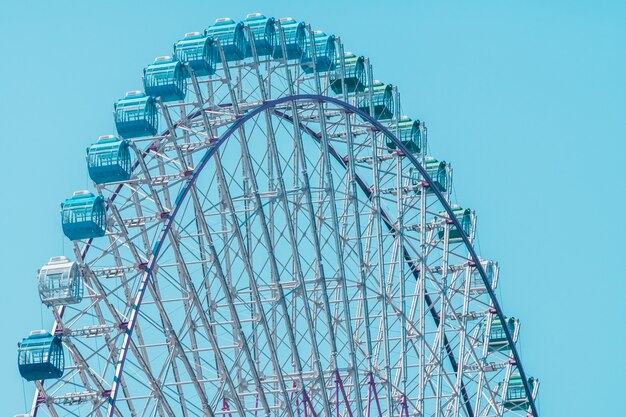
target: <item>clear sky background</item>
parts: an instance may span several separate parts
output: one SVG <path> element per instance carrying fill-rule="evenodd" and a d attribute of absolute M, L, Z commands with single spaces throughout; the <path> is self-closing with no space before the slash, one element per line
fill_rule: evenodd
<path fill-rule="evenodd" d="M 112 105 L 125 91 L 140 88 L 141 69 L 159 55 L 165 55 L 185 32 L 203 29 L 221 16 L 243 19 L 246 13 L 259 11 L 275 17 L 290 16 L 341 37 L 348 50 L 371 57 L 376 78 L 399 85 L 405 113 L 427 121 L 432 155 L 453 163 L 456 201 L 478 213 L 478 245 L 482 256 L 500 261 L 501 277 L 498 293 L 506 314 L 522 319 L 520 347 L 526 372 L 541 379 L 538 403 L 541 416 L 623 416 L 626 363 L 625 189 L 626 141 L 626 1 L 440 1 L 325 1 L 109 1 L 105 2 L 1 0 L 0 9 L 0 139 L 1 148 L 0 285 L 0 416 L 11 416 L 25 411 L 32 398 L 32 385 L 22 383 L 16 367 L 16 342 L 33 329 L 51 327 L 51 316 L 39 303 L 35 271 L 51 256 L 70 251 L 60 229 L 59 203 L 74 191 L 89 186 L 84 157 L 85 148 L 99 136 L 114 132 Z"/>

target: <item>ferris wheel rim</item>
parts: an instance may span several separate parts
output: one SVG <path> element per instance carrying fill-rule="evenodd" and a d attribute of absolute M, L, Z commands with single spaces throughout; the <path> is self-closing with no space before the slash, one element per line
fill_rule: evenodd
<path fill-rule="evenodd" d="M 309 101 L 330 103 L 357 114 L 379 130 L 388 138 L 393 141 L 398 148 L 420 173 L 427 182 L 432 183 L 432 179 L 426 170 L 418 160 L 410 151 L 386 126 L 370 115 L 357 107 L 337 98 L 316 94 L 301 94 L 281 97 L 276 99 L 266 101 L 262 104 L 249 110 L 232 123 L 224 133 L 219 137 L 205 153 L 198 164 L 185 182 L 184 186 L 175 198 L 172 210 L 168 213 L 159 238 L 155 242 L 138 291 L 133 304 L 133 310 L 126 329 L 120 355 L 117 362 L 113 383 L 108 401 L 107 417 L 112 417 L 115 413 L 116 400 L 120 381 L 123 371 L 129 344 L 147 285 L 168 232 L 172 226 L 182 203 L 201 172 L 217 151 L 233 134 L 249 120 L 261 113 L 286 102 Z M 457 218 L 454 214 L 452 206 L 437 187 L 431 187 L 434 194 L 446 212 L 452 225 L 459 230 L 461 239 L 469 252 L 474 267 L 479 272 L 498 318 L 504 322 L 505 316 L 487 277 L 485 270 L 479 257 Z M 509 329 L 504 325 L 503 330 L 510 347 L 516 367 L 519 372 L 533 416 L 538 416 L 535 402 L 520 357 Z M 202 114 L 203 108 L 186 117 L 191 119 Z M 122 186 L 121 184 L 111 198 L 113 200 Z M 147 148 L 141 155 L 145 155 L 151 149 Z M 89 247 L 89 242 L 83 250 L 87 251 Z M 139 163 L 136 161 L 132 169 Z M 363 189 L 367 192 L 371 190 Z"/>

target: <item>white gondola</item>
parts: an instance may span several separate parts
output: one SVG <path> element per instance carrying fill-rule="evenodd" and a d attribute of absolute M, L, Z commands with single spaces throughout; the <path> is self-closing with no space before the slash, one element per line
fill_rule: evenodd
<path fill-rule="evenodd" d="M 44 305 L 49 306 L 76 304 L 82 301 L 84 289 L 81 269 L 78 263 L 70 260 L 63 256 L 57 256 L 51 258 L 49 262 L 40 269 L 38 274 L 39 292 L 41 300 Z"/>

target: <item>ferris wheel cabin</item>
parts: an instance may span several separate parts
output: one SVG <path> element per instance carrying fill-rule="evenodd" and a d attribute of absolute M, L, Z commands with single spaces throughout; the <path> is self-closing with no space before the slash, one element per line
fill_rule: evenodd
<path fill-rule="evenodd" d="M 335 94 L 342 94 L 344 84 L 347 93 L 364 92 L 366 81 L 365 60 L 363 56 L 357 56 L 350 52 L 345 52 L 343 59 L 343 67 L 345 70 L 345 75 L 342 69 L 342 58 L 337 58 L 335 73 L 331 76 L 330 85 L 331 88 Z"/>
<path fill-rule="evenodd" d="M 204 35 L 200 32 L 190 32 L 185 34 L 183 39 L 174 44 L 174 55 L 177 60 L 184 64 L 188 64 L 196 76 L 206 76 L 214 74 L 216 70 L 216 63 L 218 60 L 218 53 L 212 38 Z M 185 70 L 185 76 L 190 77 L 189 72 Z"/>
<path fill-rule="evenodd" d="M 84 289 L 82 273 L 77 262 L 70 261 L 64 256 L 51 257 L 51 260 L 40 269 L 38 275 L 38 288 L 40 297 L 43 304 L 49 307 L 51 306 L 75 304 L 82 302 Z"/>
<path fill-rule="evenodd" d="M 66 199 L 62 206 L 62 226 L 64 234 L 71 240 L 89 239 L 104 236 L 106 231 L 106 218 L 104 197 L 95 195 L 87 191 L 78 191 L 70 198 Z"/>
<path fill-rule="evenodd" d="M 181 62 L 169 56 L 156 57 L 155 62 L 144 69 L 144 89 L 146 94 L 155 97 L 159 97 L 164 102 L 181 100 L 185 99 L 187 86 L 185 72 Z"/>
<path fill-rule="evenodd" d="M 504 409 L 512 411 L 522 411 L 527 409 L 530 404 L 529 398 L 527 397 L 522 378 L 518 373 L 513 373 L 509 378 L 505 395 L 504 404 Z M 527 379 L 532 392 L 533 399 L 536 395 L 539 381 L 533 377 Z"/>
<path fill-rule="evenodd" d="M 286 51 L 287 59 L 299 59 L 302 57 L 305 47 L 305 39 L 306 35 L 304 22 L 299 22 L 289 17 L 285 18 L 281 18 L 277 21 L 284 37 L 284 47 Z M 277 34 L 278 38 L 272 55 L 274 59 L 283 58 L 283 47 L 280 34 Z"/>
<path fill-rule="evenodd" d="M 219 42 L 219 46 L 222 48 L 226 61 L 236 61 L 244 58 L 246 49 L 246 42 L 243 22 L 236 22 L 230 18 L 218 18 L 214 24 L 207 29 L 206 34 Z M 221 57 L 218 52 L 217 58 L 217 62 L 221 62 Z"/>
<path fill-rule="evenodd" d="M 458 206 L 453 205 L 452 208 L 454 215 L 461 225 L 461 229 L 470 240 L 472 240 L 475 222 L 475 213 L 470 209 L 464 209 Z M 455 225 L 451 224 L 450 223 L 448 239 L 450 241 L 458 241 L 462 240 L 462 235 Z M 443 238 L 445 234 L 445 229 L 439 231 L 439 239 Z M 447 218 L 447 212 L 439 212 L 439 216 L 443 218 Z M 448 223 L 452 222 L 448 219 L 446 219 Z"/>
<path fill-rule="evenodd" d="M 371 91 L 371 102 L 373 109 L 373 117 L 378 120 L 387 120 L 392 118 L 394 114 L 393 91 L 393 87 L 390 83 L 386 85 L 378 80 L 372 82 Z M 370 89 L 368 86 L 364 91 L 357 99 L 357 107 L 366 113 L 371 115 L 370 110 Z"/>
<path fill-rule="evenodd" d="M 483 260 L 481 263 L 486 274 L 488 283 L 492 289 L 496 289 L 499 271 L 499 269 L 496 261 L 487 261 Z M 470 281 L 470 292 L 475 295 L 482 294 L 488 291 L 486 287 L 482 277 L 477 268 L 473 267 L 471 272 Z"/>
<path fill-rule="evenodd" d="M 433 183 L 425 183 L 427 190 L 427 194 L 433 193 L 431 186 L 437 187 L 438 190 L 444 193 L 448 191 L 451 176 L 450 167 L 445 161 L 438 161 L 437 159 L 430 157 L 426 157 L 424 163 L 424 167 L 428 175 L 431 179 Z M 417 185 L 423 180 L 419 171 L 415 168 L 411 168 L 410 172 L 410 176 L 413 187 Z M 421 189 L 417 189 L 416 192 L 420 193 Z"/>
<path fill-rule="evenodd" d="M 516 343 L 518 337 L 519 325 L 519 320 L 513 317 L 505 319 L 505 324 L 502 323 L 500 319 L 496 317 L 492 320 L 489 333 L 489 337 L 488 348 L 490 352 L 508 350 L 510 350 L 510 346 L 505 332 L 504 326 L 506 326 L 513 339 L 513 342 Z"/>
<path fill-rule="evenodd" d="M 28 381 L 55 379 L 60 378 L 64 372 L 64 357 L 61 337 L 52 335 L 44 330 L 31 332 L 30 336 L 23 339 L 18 345 L 18 368 L 22 377 Z"/>
<path fill-rule="evenodd" d="M 315 31 L 313 35 L 313 41 L 311 45 L 306 45 L 305 52 L 301 59 L 300 63 L 303 70 L 306 74 L 311 74 L 315 72 L 325 72 L 335 69 L 336 57 L 335 35 L 328 35 L 321 31 Z M 315 51 L 312 50 L 314 46 Z"/>
<path fill-rule="evenodd" d="M 275 19 L 271 17 L 269 18 L 259 13 L 252 13 L 247 15 L 243 22 L 245 26 L 248 26 L 253 37 L 246 40 L 246 57 L 253 57 L 251 43 L 254 41 L 257 56 L 264 56 L 271 55 L 273 52 L 277 43 L 276 38 Z"/>
<path fill-rule="evenodd" d="M 427 173 L 433 181 L 433 185 L 437 187 L 440 191 L 444 192 L 448 191 L 449 179 L 449 165 L 444 161 L 439 161 L 433 158 L 428 158 L 424 164 L 424 168 L 426 169 Z"/>
<path fill-rule="evenodd" d="M 125 140 L 120 140 L 118 137 L 111 135 L 101 136 L 97 142 L 90 146 L 87 150 L 88 172 L 90 177 L 96 184 L 100 184 L 127 180 L 131 177 L 132 165 L 129 141 Z"/>
<path fill-rule="evenodd" d="M 426 132 L 425 123 L 418 121 L 420 120 L 414 121 L 407 116 L 401 116 L 400 119 L 396 125 L 390 128 L 391 132 L 394 133 L 404 146 L 407 147 L 410 152 L 416 154 L 420 154 L 425 147 L 426 137 L 425 130 Z M 394 141 L 387 137 L 386 145 L 391 150 L 396 149 L 396 145 Z"/>
<path fill-rule="evenodd" d="M 158 116 L 156 103 L 153 97 L 145 95 L 142 91 L 133 91 L 126 93 L 125 97 L 117 102 L 114 107 L 115 122 L 117 131 L 119 135 L 127 139 L 146 136 L 154 136 L 158 128 Z"/>

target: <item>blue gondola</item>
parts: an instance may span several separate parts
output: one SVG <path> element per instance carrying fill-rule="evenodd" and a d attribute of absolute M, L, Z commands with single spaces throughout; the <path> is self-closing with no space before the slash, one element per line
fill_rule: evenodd
<path fill-rule="evenodd" d="M 145 93 L 154 97 L 160 97 L 162 101 L 166 102 L 171 101 L 183 100 L 186 95 L 187 84 L 184 69 L 181 62 L 169 56 L 162 56 L 155 59 L 154 63 L 144 69 L 144 85 Z"/>
<path fill-rule="evenodd" d="M 475 213 L 470 209 L 464 209 L 458 206 L 452 206 L 452 211 L 459 222 L 464 233 L 471 239 L 473 232 Z M 448 241 L 459 241 L 462 239 L 462 235 L 458 228 L 451 224 L 449 227 Z M 439 237 L 441 240 L 444 236 L 445 230 L 439 230 Z M 438 213 L 440 217 L 447 218 L 447 212 Z"/>
<path fill-rule="evenodd" d="M 492 320 L 490 328 L 488 346 L 488 351 L 496 351 L 509 350 L 510 346 L 505 332 L 504 326 L 499 318 L 496 317 Z M 505 323 L 515 343 L 517 336 L 517 330 L 519 326 L 519 320 L 512 317 L 505 319 Z"/>
<path fill-rule="evenodd" d="M 449 165 L 444 161 L 439 161 L 433 158 L 427 158 L 424 164 L 424 166 L 433 183 L 432 185 L 437 187 L 440 191 L 445 192 L 449 189 Z"/>
<path fill-rule="evenodd" d="M 304 53 L 306 36 L 305 26 L 305 22 L 297 22 L 291 17 L 277 19 L 283 32 L 285 45 L 284 46 L 287 55 L 287 59 L 300 59 Z M 277 32 L 277 41 L 273 53 L 273 58 L 278 59 L 283 57 L 283 45 L 281 45 L 281 36 Z"/>
<path fill-rule="evenodd" d="M 256 52 L 258 56 L 264 56 L 272 54 L 277 43 L 275 24 L 275 20 L 273 17 L 268 18 L 259 13 L 253 13 L 247 15 L 246 19 L 243 21 L 244 25 L 248 25 L 253 36 L 253 38 L 247 39 L 246 46 L 246 57 L 252 57 L 252 53 L 251 42 L 254 41 Z"/>
<path fill-rule="evenodd" d="M 40 297 L 43 304 L 49 307 L 51 306 L 75 304 L 82 302 L 84 289 L 82 272 L 77 262 L 73 262 L 62 256 L 59 256 L 50 258 L 50 261 L 41 268 L 38 273 L 38 288 Z"/>
<path fill-rule="evenodd" d="M 243 22 L 236 22 L 232 19 L 228 18 L 221 18 L 216 20 L 215 24 L 209 27 L 206 32 L 207 35 L 218 41 L 223 50 L 226 61 L 234 61 L 244 59 L 246 47 L 246 42 Z M 217 62 L 221 62 L 221 57 L 218 53 L 217 58 Z"/>
<path fill-rule="evenodd" d="M 54 379 L 62 378 L 64 371 L 64 357 L 61 337 L 52 335 L 44 330 L 40 331 L 33 331 L 30 336 L 23 339 L 18 345 L 18 368 L 22 377 L 28 381 Z"/>
<path fill-rule="evenodd" d="M 137 137 L 150 136 L 156 135 L 158 128 L 158 116 L 156 103 L 153 97 L 145 95 L 142 91 L 132 91 L 127 93 L 124 98 L 118 101 L 115 105 L 115 122 L 117 131 L 120 136 L 128 139 Z"/>
<path fill-rule="evenodd" d="M 378 120 L 387 120 L 392 118 L 394 114 L 393 87 L 390 83 L 386 85 L 378 80 L 374 80 L 371 89 L 371 96 L 373 111 L 374 112 L 373 117 Z M 363 111 L 370 114 L 370 98 L 369 87 L 357 98 L 357 106 Z"/>
<path fill-rule="evenodd" d="M 505 409 L 513 411 L 521 411 L 525 410 L 529 407 L 530 403 L 524 387 L 523 380 L 519 374 L 520 373 L 515 373 L 510 376 L 505 396 L 504 405 L 503 403 Z M 538 380 L 532 377 L 527 380 L 533 395 L 533 397 L 536 393 L 538 385 Z"/>
<path fill-rule="evenodd" d="M 305 73 L 324 72 L 334 70 L 336 66 L 336 55 L 335 35 L 328 35 L 320 31 L 315 31 L 313 37 L 315 49 L 315 56 L 313 56 L 313 46 L 309 43 L 305 43 L 305 52 L 300 61 L 302 69 Z"/>
<path fill-rule="evenodd" d="M 425 146 L 425 128 L 424 123 L 418 120 L 414 121 L 410 118 L 406 116 L 402 116 L 396 126 L 392 126 L 390 129 L 393 134 L 395 134 L 405 147 L 412 153 L 418 154 L 421 153 Z M 396 148 L 396 143 L 387 137 L 387 146 L 391 151 Z"/>
<path fill-rule="evenodd" d="M 424 163 L 424 167 L 432 181 L 432 184 L 428 183 L 427 193 L 433 193 L 432 188 L 436 187 L 442 192 L 447 192 L 450 180 L 450 172 L 449 165 L 444 161 L 439 161 L 431 157 L 426 157 Z M 422 179 L 419 171 L 415 168 L 411 168 L 410 173 L 411 180 L 413 187 L 419 184 Z M 422 189 L 416 189 L 416 192 L 420 193 Z"/>
<path fill-rule="evenodd" d="M 339 94 L 343 93 L 343 85 L 345 85 L 348 93 L 362 92 L 365 89 L 366 81 L 365 60 L 363 56 L 357 56 L 350 52 L 344 53 L 343 64 L 345 71 L 345 78 L 342 69 L 341 57 L 337 59 L 335 73 L 331 76 L 330 85 L 334 93 Z"/>
<path fill-rule="evenodd" d="M 105 236 L 106 230 L 106 218 L 104 197 L 100 196 L 96 196 L 88 191 L 78 191 L 70 198 L 65 200 L 62 206 L 62 226 L 64 234 L 71 240 L 87 239 Z"/>
<path fill-rule="evenodd" d="M 216 70 L 216 64 L 218 61 L 218 52 L 212 38 L 206 36 L 199 32 L 185 33 L 185 37 L 174 45 L 174 54 L 176 59 L 182 63 L 190 66 L 196 76 L 204 76 L 213 75 Z M 188 71 L 185 71 L 185 74 L 188 78 L 190 75 Z"/>
<path fill-rule="evenodd" d="M 112 135 L 107 135 L 99 138 L 98 142 L 90 146 L 87 150 L 88 171 L 91 178 L 96 184 L 128 180 L 131 176 L 132 168 L 131 155 L 129 142 L 125 139 L 121 140 L 117 137 Z"/>
<path fill-rule="evenodd" d="M 469 209 L 464 210 L 460 207 L 455 209 L 455 214 L 461 223 L 461 227 L 464 233 L 472 240 L 475 220 L 475 214 L 473 210 Z M 461 240 L 461 234 L 458 229 L 454 228 L 454 231 L 450 231 L 450 238 Z"/>

